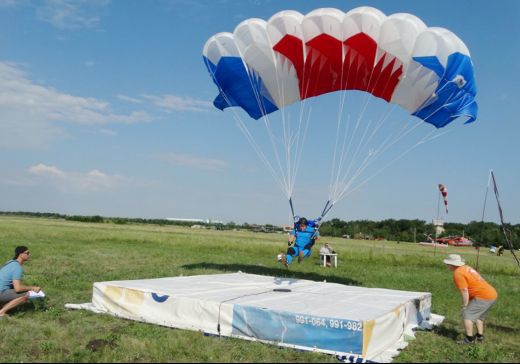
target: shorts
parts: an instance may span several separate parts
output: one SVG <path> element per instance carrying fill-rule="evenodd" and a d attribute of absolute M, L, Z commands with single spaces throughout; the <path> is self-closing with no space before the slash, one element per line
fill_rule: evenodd
<path fill-rule="evenodd" d="M 483 321 L 487 313 L 491 307 L 495 304 L 496 300 L 485 300 L 476 298 L 471 300 L 466 309 L 462 313 L 463 319 L 466 320 L 474 321 L 478 320 Z"/>
<path fill-rule="evenodd" d="M 13 300 L 27 295 L 29 293 L 25 292 L 18 293 L 13 289 L 7 289 L 5 290 L 0 292 L 0 304 L 5 304 Z"/>

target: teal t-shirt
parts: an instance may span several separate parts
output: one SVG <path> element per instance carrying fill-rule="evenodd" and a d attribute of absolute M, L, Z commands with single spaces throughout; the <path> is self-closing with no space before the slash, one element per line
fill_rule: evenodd
<path fill-rule="evenodd" d="M 13 280 L 21 280 L 23 276 L 23 269 L 19 262 L 15 260 L 11 260 L 4 265 L 0 270 L 0 291 L 4 291 L 4 290 L 13 288 Z"/>

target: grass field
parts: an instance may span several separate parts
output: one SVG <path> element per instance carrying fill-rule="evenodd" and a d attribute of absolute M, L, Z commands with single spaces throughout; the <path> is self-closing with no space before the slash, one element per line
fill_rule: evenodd
<path fill-rule="evenodd" d="M 455 340 L 462 337 L 462 325 L 460 321 L 460 296 L 453 286 L 451 274 L 441 261 L 448 253 L 461 253 L 473 267 L 476 262 L 476 249 L 462 248 L 434 249 L 413 244 L 382 241 L 358 241 L 323 237 L 321 243 L 330 242 L 339 254 L 339 265 L 337 269 L 321 267 L 315 255 L 301 265 L 295 264 L 288 270 L 275 263 L 274 256 L 287 245 L 284 235 L 229 231 L 202 230 L 169 226 L 94 224 L 42 219 L 2 216 L 0 220 L 0 261 L 8 261 L 17 245 L 27 245 L 31 251 L 31 260 L 25 266 L 25 283 L 41 285 L 47 295 L 45 304 L 29 304 L 12 312 L 11 319 L 0 321 L 0 361 L 9 362 L 337 362 L 333 356 L 304 352 L 236 339 L 220 339 L 197 332 L 179 330 L 124 320 L 106 315 L 98 315 L 85 311 L 67 311 L 63 304 L 90 302 L 93 282 L 101 281 L 138 279 L 244 271 L 248 273 L 318 280 L 352 285 L 432 292 L 432 312 L 446 316 L 443 325 L 432 332 L 419 332 L 416 339 L 396 358 L 394 362 L 520 362 L 520 272 L 509 253 L 499 258 L 483 250 L 480 256 L 480 271 L 499 291 L 499 300 L 488 316 L 485 343 L 471 346 L 456 345 Z"/>

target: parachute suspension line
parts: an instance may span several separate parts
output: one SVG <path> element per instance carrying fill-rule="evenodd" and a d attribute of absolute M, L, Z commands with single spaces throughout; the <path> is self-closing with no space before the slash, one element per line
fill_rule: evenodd
<path fill-rule="evenodd" d="M 353 183 L 352 177 L 349 182 L 345 187 L 340 195 L 336 201 L 336 202 L 346 197 L 352 193 L 356 191 L 367 183 L 372 179 L 378 175 L 387 168 L 423 143 L 430 141 L 438 137 L 438 136 L 431 137 L 432 134 L 436 132 L 436 130 L 432 130 L 434 131 L 429 132 L 425 137 L 392 160 L 385 165 L 370 176 L 364 180 L 355 187 L 349 190 L 349 188 Z M 419 126 L 420 124 L 418 123 L 411 129 L 399 136 L 392 144 L 394 144 L 404 137 Z M 386 149 L 387 149 L 391 146 L 387 146 Z"/>
<path fill-rule="evenodd" d="M 280 173 L 283 177 L 286 187 L 288 195 L 289 197 L 291 194 L 291 188 L 290 183 L 285 173 L 282 163 L 278 147 L 277 147 L 275 135 L 274 134 L 268 117 L 265 114 L 263 117 L 264 124 L 270 139 L 271 145 L 276 158 L 277 163 Z"/>
<path fill-rule="evenodd" d="M 279 76 L 278 59 L 276 55 L 273 50 L 272 56 L 273 54 L 273 62 L 276 75 L 275 79 L 278 92 L 278 96 L 276 101 L 279 101 L 282 97 L 281 105 L 285 105 L 285 96 L 283 82 Z M 281 113 L 282 125 L 284 132 L 282 141 L 283 141 L 282 145 L 287 145 L 287 137 L 285 128 L 286 124 L 286 113 L 285 108 L 282 108 Z M 286 153 L 286 158 L 285 162 L 287 174 L 287 181 L 290 181 L 290 177 L 289 158 L 290 160 L 289 152 L 284 149 Z M 289 186 L 289 196 L 291 196 L 292 192 Z M 274 45 L 270 44 L 272 49 Z"/>
<path fill-rule="evenodd" d="M 336 195 L 339 184 L 339 180 L 345 161 L 345 159 L 350 148 L 351 139 L 355 133 L 355 129 L 351 131 L 352 127 L 351 116 L 350 112 L 347 116 L 344 128 L 342 130 L 341 125 L 338 125 L 337 134 L 337 144 L 339 144 L 339 140 L 342 139 L 341 148 L 339 153 L 339 157 L 335 160 L 333 166 L 334 178 L 331 182 L 329 193 L 329 199 L 334 201 L 334 196 Z"/>
<path fill-rule="evenodd" d="M 338 112 L 337 124 L 336 131 L 336 135 L 334 147 L 333 157 L 329 185 L 329 198 L 328 196 L 329 202 L 332 197 L 333 182 L 335 179 L 336 166 L 336 162 L 338 151 L 339 140 L 340 138 L 341 126 L 343 118 L 343 113 L 345 98 L 343 94 L 347 94 L 344 91 L 341 97 L 340 100 L 340 106 Z"/>
<path fill-rule="evenodd" d="M 356 172 L 353 174 L 352 181 L 360 175 L 365 169 L 369 167 L 372 162 L 383 152 L 387 150 L 397 142 L 397 140 L 402 139 L 403 135 L 402 136 L 398 134 L 395 138 L 397 139 L 392 142 L 392 135 L 388 135 L 382 143 L 378 149 L 370 150 L 367 156 L 363 162 L 359 166 Z M 381 118 L 371 134 L 366 141 L 365 144 L 370 145 L 373 139 L 379 130 L 389 117 L 390 113 L 394 110 L 394 106 L 392 106 L 391 110 L 387 112 L 385 116 Z M 343 182 L 346 182 L 348 175 L 346 172 Z"/>
<path fill-rule="evenodd" d="M 273 151 L 275 155 L 278 168 L 284 182 L 285 187 L 287 195 L 289 196 L 291 195 L 291 191 L 288 180 L 287 180 L 276 143 L 276 139 L 271 127 L 270 120 L 269 116 L 266 113 L 265 106 L 258 92 L 251 82 L 251 85 L 255 95 L 257 103 L 262 110 L 262 119 L 266 128 L 267 133 L 269 137 Z"/>
<path fill-rule="evenodd" d="M 256 141 L 252 135 L 248 128 L 244 122 L 236 112 L 237 111 L 233 110 L 235 120 L 238 127 L 254 150 L 257 154 L 257 155 L 267 168 L 276 182 L 277 182 L 280 188 L 288 195 L 287 187 L 284 180 L 279 176 L 267 157 L 266 157 L 261 148 Z"/>
<path fill-rule="evenodd" d="M 371 128 L 372 121 L 367 125 L 355 149 L 354 155 L 350 158 L 350 162 L 346 171 L 343 175 L 341 173 L 344 166 L 344 161 L 346 155 L 343 148 L 340 164 L 338 170 L 335 186 L 332 195 L 335 201 L 339 200 L 342 193 L 338 194 L 338 190 L 341 183 L 344 186 L 354 166 L 355 161 L 357 161 L 362 146 L 369 144 L 388 119 L 395 107 L 395 105 L 391 107 L 387 106 L 387 110 L 379 119 L 376 123 L 376 126 L 367 137 L 367 133 Z M 349 188 L 352 183 L 371 163 L 378 155 L 380 151 L 390 141 L 391 137 L 390 135 L 378 150 L 374 151 L 370 150 L 367 156 L 354 173 L 349 182 L 343 189 L 344 190 Z M 351 134 L 349 144 L 347 151 L 350 151 L 354 137 L 357 133 L 361 119 L 363 118 L 369 104 L 373 100 L 370 97 L 369 92 L 367 92 L 362 110 L 358 118 L 354 132 Z M 369 84 L 370 84 L 373 74 L 373 68 L 370 75 Z M 389 85 L 387 80 L 385 88 Z M 376 85 L 378 80 L 375 81 L 374 85 Z M 343 176 L 340 181 L 341 174 Z"/>
<path fill-rule="evenodd" d="M 355 150 L 353 155 L 350 159 L 350 162 L 342 180 L 343 181 L 346 179 L 354 167 L 355 161 L 357 161 L 362 147 L 365 143 L 366 136 L 373 122 L 371 119 L 365 126 L 363 133 L 361 136 L 360 141 L 357 145 L 356 150 Z M 370 158 L 370 155 L 367 155 L 361 164 L 362 167 L 365 163 L 366 163 L 368 158 Z M 355 174 L 354 172 L 354 178 L 358 175 L 357 171 Z M 358 167 L 358 171 L 359 171 L 361 167 Z"/>
<path fill-rule="evenodd" d="M 406 150 L 381 168 L 368 178 L 366 179 L 358 186 L 351 191 L 347 193 L 348 189 L 349 188 L 345 188 L 341 196 L 341 198 L 345 197 L 352 192 L 353 192 L 369 181 L 391 165 L 397 161 L 410 152 L 418 146 L 428 140 L 432 140 L 428 137 L 435 132 L 435 130 L 431 132 L 420 141 Z M 400 134 L 393 142 L 385 147 L 382 151 L 383 152 L 390 148 L 394 144 L 400 140 L 405 137 L 421 124 L 416 124 L 414 127 L 405 132 Z M 349 185 L 353 185 L 354 179 L 349 180 Z"/>
<path fill-rule="evenodd" d="M 479 263 L 480 249 L 480 245 L 483 241 L 484 225 L 484 219 L 487 202 L 487 199 L 492 176 L 492 170 L 490 170 L 488 178 L 488 181 L 485 194 L 481 219 L 481 230 L 480 234 L 479 245 L 477 251 L 477 255 L 476 270 L 479 271 Z"/>
<path fill-rule="evenodd" d="M 362 110 L 359 114 L 355 124 L 354 129 L 350 134 L 348 138 L 348 143 L 344 143 L 347 136 L 349 128 L 344 131 L 346 135 L 344 141 L 341 154 L 340 159 L 336 173 L 336 179 L 334 185 L 334 192 L 331 193 L 333 200 L 337 201 L 336 197 L 337 193 L 340 183 L 340 176 L 342 175 L 342 171 L 345 164 L 346 157 L 350 152 L 355 135 L 357 135 L 357 131 L 361 122 L 361 120 L 370 101 L 368 92 L 365 96 L 365 101 L 363 102 L 363 106 Z M 353 163 L 354 158 L 350 158 L 350 163 Z M 370 78 L 371 80 L 373 71 L 370 74 L 369 80 Z M 358 79 L 354 79 L 354 83 L 356 83 Z M 360 140 L 358 146 L 363 143 Z M 350 126 L 350 120 L 347 125 Z"/>
<path fill-rule="evenodd" d="M 256 142 L 253 136 L 252 136 L 244 122 L 240 119 L 242 127 L 247 130 L 247 134 L 254 143 L 257 148 L 255 149 L 260 151 L 262 156 L 262 160 L 266 161 L 272 173 L 276 180 L 277 180 L 288 197 L 290 196 L 290 190 L 287 181 L 284 177 L 283 170 L 280 165 L 279 158 L 278 159 L 278 165 L 281 172 L 277 175 L 276 171 L 265 155 L 260 147 Z M 263 115 L 264 123 L 266 118 L 266 111 L 265 106 L 261 98 L 253 80 L 254 74 L 250 73 L 250 69 L 244 60 L 244 57 L 240 53 L 240 58 L 246 71 L 250 85 L 256 100 L 257 104 L 261 110 Z"/>
<path fill-rule="evenodd" d="M 303 118 L 301 117 L 299 122 L 298 131 L 293 138 L 290 138 L 291 133 L 290 124 L 286 119 L 285 110 L 282 111 L 282 127 L 284 131 L 283 139 L 279 139 L 273 131 L 272 124 L 269 117 L 266 112 L 264 103 L 253 81 L 253 76 L 248 72 L 248 77 L 257 103 L 261 109 L 263 114 L 262 118 L 267 131 L 276 160 L 279 172 L 279 180 L 283 181 L 284 189 L 288 198 L 292 197 L 301 154 L 303 150 L 303 144 L 308 126 L 308 122 L 304 129 L 305 131 L 302 136 L 302 122 Z M 285 158 L 285 166 L 283 165 L 279 150 L 278 143 L 282 145 Z M 283 90 L 277 78 L 277 85 L 279 92 L 283 95 L 285 94 L 279 90 Z M 294 160 L 292 155 L 293 149 L 296 150 Z M 249 69 L 246 65 L 246 69 Z"/>
<path fill-rule="evenodd" d="M 285 163 L 286 177 L 289 197 L 292 204 L 292 195 L 294 188 L 297 169 L 297 165 L 294 165 L 292 157 L 292 151 L 294 140 L 291 136 L 291 123 L 290 116 L 288 117 L 286 108 L 282 107 L 281 110 L 282 128 L 283 131 L 280 143 L 282 145 L 285 157 Z M 285 84 L 282 77 L 276 77 L 276 83 L 279 94 L 281 98 L 281 105 L 285 105 Z M 276 75 L 279 76 L 280 68 L 278 67 L 279 61 L 279 57 L 273 52 Z M 274 44 L 271 44 L 271 48 L 273 48 Z M 298 136 L 294 137 L 297 139 Z M 273 137 L 274 133 L 272 133 Z"/>
<path fill-rule="evenodd" d="M 335 185 L 333 181 L 337 181 L 338 177 L 340 173 L 340 163 L 336 169 L 336 162 L 337 158 L 339 141 L 341 133 L 341 125 L 343 121 L 343 115 L 346 102 L 347 91 L 347 86 L 350 73 L 350 66 L 347 70 L 346 78 L 343 74 L 344 67 L 342 65 L 341 72 L 341 81 L 346 80 L 344 86 L 342 83 L 339 88 L 346 91 L 341 92 L 340 95 L 337 123 L 336 138 L 334 147 L 333 160 L 331 169 L 331 173 L 329 185 L 329 193 L 328 200 L 324 209 L 321 216 L 323 217 L 323 215 L 327 207 L 335 192 L 335 188 L 337 188 L 337 182 Z M 342 46 L 342 62 L 344 65 L 346 54 L 345 49 Z M 342 138 L 343 142 L 342 147 L 342 152 L 344 152 L 344 142 L 346 138 L 347 132 L 345 130 L 345 138 Z M 350 123 L 346 122 L 346 127 L 348 127 Z M 349 113 L 348 119 L 350 119 L 350 115 Z M 342 159 L 344 158 L 342 154 Z"/>
<path fill-rule="evenodd" d="M 283 145 L 286 158 L 287 176 L 288 184 L 290 187 L 290 202 L 293 218 L 295 216 L 292 203 L 292 195 L 296 181 L 296 178 L 300 164 L 303 147 L 305 141 L 310 117 L 307 119 L 307 123 L 304 126 L 304 119 L 303 117 L 306 103 L 305 99 L 301 101 L 299 106 L 300 110 L 296 130 L 294 133 L 291 124 L 291 119 L 290 117 L 286 119 L 284 114 L 283 123 L 282 123 L 284 134 Z M 304 77 L 301 81 L 304 82 Z"/>
<path fill-rule="evenodd" d="M 363 136 L 359 143 L 355 156 L 357 156 L 357 152 L 361 146 L 365 144 L 369 144 L 373 138 L 388 118 L 395 107 L 395 105 L 388 110 L 390 106 L 387 106 L 387 111 L 380 118 L 378 122 L 376 123 L 377 127 L 373 130 L 371 134 L 365 142 L 366 132 Z M 360 119 L 364 118 L 364 115 L 369 104 L 373 98 L 368 96 L 372 93 L 373 89 L 369 91 L 368 90 L 365 99 L 365 104 L 359 118 Z M 372 71 L 370 72 L 370 76 L 368 82 L 368 86 L 372 81 L 374 67 L 372 67 Z M 377 78 L 373 84 L 373 88 L 375 88 L 382 74 L 380 74 Z M 389 83 L 389 78 L 385 84 L 384 90 L 388 87 Z M 351 158 L 351 166 L 357 158 Z M 349 172 L 346 172 L 344 180 L 345 180 Z M 366 131 L 371 130 L 367 126 Z M 352 168 L 350 165 L 348 171 Z M 369 153 L 369 157 L 373 153 Z M 376 59 L 376 63 L 378 62 Z"/>
<path fill-rule="evenodd" d="M 375 150 L 372 154 L 373 157 L 371 161 L 366 160 L 367 165 L 361 169 L 359 174 L 378 156 L 376 155 L 383 153 L 404 137 L 409 134 L 417 128 L 421 124 L 417 124 L 407 131 L 408 126 L 409 125 L 405 124 L 400 134 L 397 135 L 394 141 L 390 141 L 391 136 L 388 137 L 379 149 L 380 150 Z M 371 178 L 367 179 L 365 183 L 367 182 L 396 161 L 401 158 L 419 145 L 432 140 L 446 133 L 440 133 L 436 136 L 430 137 L 434 132 L 430 132 L 430 133 L 412 147 L 390 162 L 373 175 Z M 392 110 L 386 113 L 386 116 L 383 117 L 377 127 L 369 138 L 367 143 L 369 143 L 386 120 L 388 118 L 395 107 L 393 104 Z M 423 105 L 427 103 L 432 99 L 434 95 L 429 98 L 423 102 Z M 437 92 L 441 91 L 447 85 L 443 85 Z M 426 118 L 424 120 L 428 118 L 440 109 L 439 108 Z M 385 144 L 388 142 L 390 144 Z M 353 183 L 354 178 L 352 178 Z"/>
<path fill-rule="evenodd" d="M 408 126 L 406 123 L 402 131 L 397 135 L 393 141 L 390 141 L 391 136 L 388 137 L 379 149 L 372 153 L 372 160 L 365 159 L 362 165 L 358 169 L 358 173 L 357 173 L 346 183 L 347 180 L 350 169 L 345 174 L 342 183 L 346 184 L 339 196 L 335 201 L 337 202 L 356 190 L 380 173 L 389 166 L 401 158 L 419 145 L 432 140 L 446 133 L 440 133 L 437 135 L 432 137 L 433 132 L 431 132 L 413 146 L 383 167 L 348 193 L 347 192 L 354 181 L 369 165 L 373 161 L 377 155 L 382 153 L 388 149 L 400 140 L 417 128 L 420 124 L 417 124 L 406 132 Z M 386 117 L 381 118 L 379 125 L 369 138 L 368 140 L 370 141 L 386 120 L 390 116 L 391 112 L 395 106 L 393 106 L 391 111 L 387 113 Z M 434 96 L 433 94 L 430 98 L 423 102 L 423 105 L 428 103 Z M 444 85 L 438 92 L 442 90 L 447 85 Z M 363 138 L 360 144 L 366 142 Z M 357 158 L 351 158 L 351 164 L 353 161 Z M 437 110 L 435 110 L 429 117 L 434 114 Z M 426 122 L 427 118 L 424 119 Z M 366 109 L 367 104 L 364 110 Z"/>
<path fill-rule="evenodd" d="M 502 207 L 501 206 L 499 193 L 495 178 L 494 173 L 495 172 L 491 171 L 491 176 L 493 181 L 494 189 L 494 193 L 496 198 L 500 219 L 501 225 L 505 240 L 513 256 L 516 261 L 519 268 L 520 268 L 520 261 L 516 255 L 514 251 L 514 248 L 510 238 L 511 233 L 506 227 L 504 220 Z M 509 236 L 508 234 L 509 231 Z"/>
<path fill-rule="evenodd" d="M 247 72 L 249 82 L 257 103 L 262 112 L 262 119 L 266 128 L 276 159 L 278 167 L 279 173 L 278 177 L 283 183 L 284 189 L 287 197 L 291 196 L 291 188 L 287 179 L 285 175 L 284 169 L 282 165 L 278 150 L 276 146 L 275 139 L 274 135 L 270 126 L 269 118 L 267 115 L 265 106 L 254 81 L 255 75 L 249 72 L 249 68 L 244 61 L 244 65 Z"/>
<path fill-rule="evenodd" d="M 357 119 L 355 128 L 353 133 L 351 133 L 348 145 L 346 152 L 350 151 L 352 143 L 359 127 L 362 118 L 363 118 L 367 108 L 372 99 L 370 96 L 371 92 L 367 92 L 363 104 L 362 110 L 361 110 Z M 346 154 L 344 149 L 342 149 L 342 153 L 338 167 L 334 189 L 331 184 L 330 195 L 332 195 L 333 199 L 337 201 L 337 193 L 340 183 L 340 179 L 345 161 Z M 350 162 L 346 172 L 345 171 L 344 176 L 341 180 L 341 184 L 345 182 L 352 167 L 362 145 L 365 145 L 364 141 L 366 134 L 368 130 L 368 125 L 364 132 L 362 138 L 358 142 L 354 156 L 350 158 Z M 369 78 L 367 84 L 370 85 L 372 78 L 374 74 L 374 67 L 372 67 Z M 374 88 L 377 83 L 377 79 L 375 84 L 374 82 Z M 385 87 L 388 86 L 388 80 Z"/>
<path fill-rule="evenodd" d="M 297 171 L 301 164 L 301 160 L 303 153 L 303 149 L 307 135 L 311 117 L 312 109 L 313 108 L 309 108 L 309 111 L 307 115 L 307 119 L 303 123 L 303 134 L 297 139 L 296 150 L 295 162 L 295 166 L 292 183 L 295 184 L 296 177 Z M 298 135 L 299 136 L 301 132 L 301 126 L 299 126 Z"/>
<path fill-rule="evenodd" d="M 333 199 L 333 190 L 335 186 L 333 181 L 338 179 L 340 168 L 335 168 L 336 164 L 341 128 L 346 100 L 347 92 L 346 92 L 350 68 L 348 68 L 346 78 L 343 73 L 344 69 L 343 65 L 345 61 L 345 57 L 346 55 L 345 50 L 342 46 L 342 65 L 340 75 L 341 84 L 340 85 L 340 95 L 338 107 L 337 125 L 332 164 L 329 186 L 329 192 L 328 199 L 320 215 L 317 220 L 318 222 L 318 228 L 324 218 L 332 208 L 334 204 L 331 200 Z M 342 143 L 342 153 L 344 150 L 344 142 Z M 342 154 L 341 159 L 345 158 Z M 345 84 L 342 83 L 345 78 Z M 350 123 L 347 123 L 347 128 Z M 343 142 L 345 139 L 347 138 L 343 138 Z"/>
<path fill-rule="evenodd" d="M 276 182 L 278 183 L 281 189 L 287 193 L 287 188 L 285 182 L 276 172 L 274 168 L 267 158 L 258 144 L 242 119 L 238 114 L 234 108 L 231 108 L 236 125 L 243 134 L 257 155 L 267 168 Z M 221 95 L 222 95 L 227 103 L 231 105 L 230 99 L 226 93 L 218 83 L 216 83 Z M 214 80 L 216 80 L 215 74 L 212 74 Z"/>

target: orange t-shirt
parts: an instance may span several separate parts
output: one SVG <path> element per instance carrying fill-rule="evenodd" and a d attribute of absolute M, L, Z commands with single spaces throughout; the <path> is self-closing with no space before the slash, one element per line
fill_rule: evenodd
<path fill-rule="evenodd" d="M 455 285 L 459 289 L 468 289 L 469 297 L 471 299 L 477 298 L 485 300 L 494 300 L 498 297 L 496 290 L 488 283 L 483 279 L 479 273 L 470 266 L 465 265 L 457 268 L 453 273 L 453 277 Z"/>

